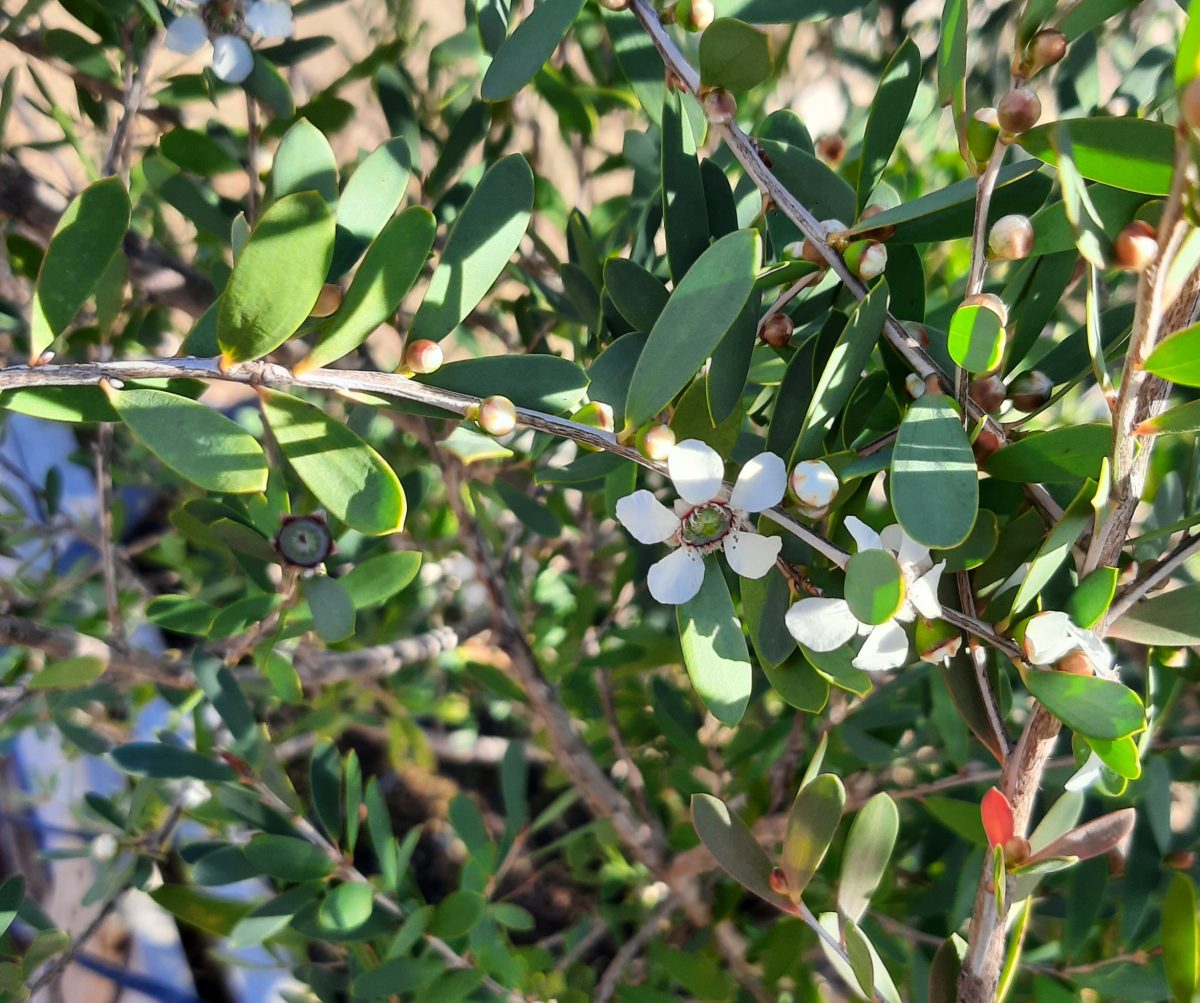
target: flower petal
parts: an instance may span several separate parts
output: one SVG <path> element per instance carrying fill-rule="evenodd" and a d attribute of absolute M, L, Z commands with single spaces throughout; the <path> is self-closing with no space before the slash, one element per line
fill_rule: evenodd
<path fill-rule="evenodd" d="M 786 468 L 782 459 L 774 453 L 764 452 L 749 460 L 742 468 L 732 491 L 729 504 L 732 508 L 747 512 L 759 512 L 777 505 L 783 498 L 787 484 Z"/>
<path fill-rule="evenodd" d="M 880 538 L 884 548 L 893 551 L 903 569 L 912 571 L 919 575 L 933 567 L 929 549 L 908 535 L 899 524 L 893 524 L 880 532 Z"/>
<path fill-rule="evenodd" d="M 1071 632 L 1079 646 L 1092 662 L 1096 677 L 1119 680 L 1119 671 L 1115 668 L 1113 655 L 1108 646 L 1090 631 L 1079 628 L 1072 625 Z"/>
<path fill-rule="evenodd" d="M 254 62 L 253 52 L 245 40 L 237 36 L 221 35 L 213 39 L 213 50 L 212 68 L 216 76 L 223 81 L 236 84 L 244 81 L 253 72 Z"/>
<path fill-rule="evenodd" d="M 185 55 L 190 55 L 198 51 L 208 40 L 208 32 L 204 23 L 198 18 L 192 15 L 181 15 L 171 22 L 166 31 L 164 45 L 168 50 Z"/>
<path fill-rule="evenodd" d="M 743 578 L 757 579 L 766 575 L 774 565 L 784 542 L 781 537 L 767 537 L 750 531 L 732 531 L 724 539 L 724 550 L 727 561 L 734 572 Z"/>
<path fill-rule="evenodd" d="M 247 7 L 245 17 L 246 26 L 262 37 L 270 39 L 279 39 L 291 37 L 294 32 L 294 28 L 291 5 L 283 0 L 257 0 Z"/>
<path fill-rule="evenodd" d="M 667 462 L 669 475 L 679 495 L 694 506 L 718 498 L 722 487 L 724 472 L 724 462 L 718 453 L 700 440 L 689 439 L 679 443 L 671 449 Z"/>
<path fill-rule="evenodd" d="M 643 489 L 617 500 L 615 511 L 616 517 L 635 539 L 644 544 L 662 543 L 671 538 L 680 528 L 680 518 L 656 499 L 650 491 Z"/>
<path fill-rule="evenodd" d="M 786 627 L 797 642 L 814 651 L 823 652 L 835 650 L 858 634 L 860 625 L 844 599 L 811 597 L 803 599 L 791 606 L 785 617 Z"/>
<path fill-rule="evenodd" d="M 1023 646 L 1028 660 L 1035 665 L 1052 665 L 1079 645 L 1073 631 L 1073 625 L 1066 613 L 1055 611 L 1038 613 L 1026 624 Z"/>
<path fill-rule="evenodd" d="M 692 547 L 680 547 L 652 566 L 649 570 L 647 580 L 650 593 L 660 603 L 671 605 L 686 603 L 698 593 L 702 585 L 705 573 L 703 559 Z"/>
<path fill-rule="evenodd" d="M 1082 791 L 1092 786 L 1101 778 L 1103 769 L 1103 760 L 1094 751 L 1075 774 L 1065 782 L 1065 790 L 1075 792 Z"/>
<path fill-rule="evenodd" d="M 927 619 L 940 618 L 943 612 L 938 597 L 940 579 L 945 567 L 945 560 L 908 585 L 907 599 L 921 616 Z"/>
<path fill-rule="evenodd" d="M 908 662 L 908 639 L 903 629 L 892 620 L 874 627 L 852 662 L 853 666 L 865 671 L 883 671 L 901 667 Z"/>
<path fill-rule="evenodd" d="M 846 528 L 855 540 L 859 552 L 871 549 L 884 549 L 879 534 L 873 529 L 855 516 L 847 516 L 844 522 Z"/>

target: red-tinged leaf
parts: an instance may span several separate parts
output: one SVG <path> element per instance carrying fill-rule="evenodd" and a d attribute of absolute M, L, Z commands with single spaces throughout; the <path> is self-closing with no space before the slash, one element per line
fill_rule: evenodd
<path fill-rule="evenodd" d="M 1054 857 L 1073 857 L 1083 861 L 1106 853 L 1120 843 L 1132 830 L 1136 820 L 1135 808 L 1126 808 L 1100 817 L 1070 831 L 1029 858 L 1023 866 L 1030 866 Z"/>
<path fill-rule="evenodd" d="M 981 805 L 982 822 L 990 847 L 1003 846 L 1015 833 L 1015 824 L 1011 805 L 1002 792 L 993 786 L 984 796 Z"/>

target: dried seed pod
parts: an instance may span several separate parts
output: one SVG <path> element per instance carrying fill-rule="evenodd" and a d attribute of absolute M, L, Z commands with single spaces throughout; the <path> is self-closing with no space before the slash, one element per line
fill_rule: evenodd
<path fill-rule="evenodd" d="M 511 400 L 501 395 L 493 395 L 481 401 L 476 419 L 481 428 L 490 435 L 499 437 L 506 435 L 513 431 L 516 425 L 516 409 Z"/>
<path fill-rule="evenodd" d="M 1021 374 L 1009 385 L 1008 396 L 1014 407 L 1025 413 L 1030 413 L 1044 406 L 1053 394 L 1053 383 L 1046 374 L 1038 370 L 1032 370 Z"/>
<path fill-rule="evenodd" d="M 1061 61 L 1066 55 L 1068 48 L 1068 40 L 1066 35 L 1060 30 L 1050 28 L 1037 31 L 1029 47 L 1032 63 L 1035 70 L 1054 65 Z"/>
<path fill-rule="evenodd" d="M 794 324 L 789 316 L 780 311 L 769 316 L 760 326 L 758 335 L 761 340 L 768 345 L 775 348 L 782 348 L 789 344 L 794 330 Z"/>
<path fill-rule="evenodd" d="M 1119 268 L 1140 272 L 1153 263 L 1158 254 L 1158 240 L 1156 230 L 1143 220 L 1134 220 L 1120 231 L 1114 242 L 1114 259 Z"/>
<path fill-rule="evenodd" d="M 981 464 L 1004 445 L 1004 440 L 1000 433 L 988 425 L 984 425 L 979 431 L 972 443 L 972 450 L 977 464 Z"/>
<path fill-rule="evenodd" d="M 405 368 L 415 374 L 430 374 L 440 368 L 444 360 L 442 348 L 438 343 L 427 339 L 420 339 L 407 345 L 405 353 Z"/>
<path fill-rule="evenodd" d="M 1059 671 L 1070 674 L 1090 676 L 1095 674 L 1095 667 L 1089 657 L 1081 650 L 1077 649 L 1070 652 L 1058 661 L 1056 668 Z"/>
<path fill-rule="evenodd" d="M 844 158 L 846 151 L 846 143 L 844 138 L 837 134 L 829 134 L 818 139 L 815 148 L 817 155 L 831 166 L 836 167 Z"/>
<path fill-rule="evenodd" d="M 1024 215 L 1012 214 L 1001 217 L 993 224 L 988 237 L 988 249 L 993 257 L 1000 260 L 1018 260 L 1027 257 L 1032 251 L 1034 240 L 1034 231 L 1031 221 Z"/>
<path fill-rule="evenodd" d="M 1042 111 L 1040 99 L 1030 87 L 1020 86 L 1011 90 L 1002 97 L 997 107 L 997 115 L 1000 128 L 1007 133 L 1020 134 L 1032 128 L 1040 119 Z"/>
<path fill-rule="evenodd" d="M 323 516 L 316 514 L 299 516 L 286 515 L 282 517 L 279 529 L 273 541 L 274 549 L 284 564 L 304 568 L 312 568 L 321 564 L 332 554 L 334 547 L 331 533 Z"/>
<path fill-rule="evenodd" d="M 968 392 L 970 397 L 985 412 L 993 412 L 997 410 L 1007 397 L 1007 389 L 1002 378 L 995 374 L 973 380 L 969 385 Z"/>

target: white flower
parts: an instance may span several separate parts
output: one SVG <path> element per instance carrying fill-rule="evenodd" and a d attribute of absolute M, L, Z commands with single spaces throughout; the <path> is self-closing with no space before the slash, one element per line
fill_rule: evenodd
<path fill-rule="evenodd" d="M 698 593 L 704 578 L 703 556 L 721 548 L 732 569 L 742 577 L 759 579 L 768 573 L 783 546 L 780 537 L 765 537 L 753 531 L 747 515 L 771 508 L 783 499 L 787 477 L 783 461 L 773 453 L 763 452 L 744 465 L 727 499 L 723 482 L 724 462 L 718 453 L 700 440 L 688 439 L 673 447 L 667 458 L 668 472 L 680 498 L 672 512 L 644 488 L 617 501 L 616 517 L 638 541 L 647 544 L 670 543 L 676 550 L 652 566 L 647 577 L 650 593 L 659 602 L 672 605 L 686 603 Z"/>
<path fill-rule="evenodd" d="M 1082 791 L 1092 786 L 1101 778 L 1103 770 L 1103 761 L 1095 752 L 1091 752 L 1088 758 L 1080 769 L 1065 782 L 1065 790 L 1075 792 Z"/>
<path fill-rule="evenodd" d="M 901 623 L 912 621 L 917 614 L 927 619 L 939 618 L 942 611 L 936 594 L 945 562 L 934 566 L 928 549 L 908 536 L 899 525 L 891 525 L 878 533 L 852 515 L 844 523 L 857 543 L 857 552 L 846 567 L 846 598 L 805 598 L 791 607 L 786 616 L 786 627 L 799 643 L 816 652 L 833 651 L 860 634 L 867 638 L 851 664 L 864 671 L 881 671 L 900 667 L 908 662 L 908 640 Z"/>
<path fill-rule="evenodd" d="M 253 72 L 254 56 L 249 44 L 241 34 L 245 30 L 267 39 L 289 38 L 293 33 L 292 10 L 287 0 L 253 0 L 246 6 L 239 0 L 229 3 L 222 0 L 203 0 L 196 14 L 181 15 L 171 22 L 166 32 L 165 45 L 170 50 L 187 56 L 197 52 L 211 39 L 213 49 L 211 65 L 214 73 L 221 80 L 234 84 L 243 82 Z"/>

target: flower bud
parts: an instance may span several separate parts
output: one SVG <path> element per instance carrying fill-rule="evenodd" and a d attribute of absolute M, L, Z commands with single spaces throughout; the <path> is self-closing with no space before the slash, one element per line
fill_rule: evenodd
<path fill-rule="evenodd" d="M 806 242 L 803 240 L 791 241 L 783 247 L 782 256 L 785 259 L 796 260 L 805 259 L 804 251 Z"/>
<path fill-rule="evenodd" d="M 970 382 L 968 389 L 969 396 L 983 411 L 991 413 L 997 410 L 1007 397 L 1007 390 L 1003 380 L 998 374 L 988 376 L 978 378 Z"/>
<path fill-rule="evenodd" d="M 800 255 L 802 259 L 826 268 L 828 263 L 822 255 L 820 250 L 816 243 L 806 238 L 803 242 Z M 835 219 L 821 221 L 820 226 L 825 235 L 826 242 L 832 244 L 848 229 L 842 221 Z"/>
<path fill-rule="evenodd" d="M 905 378 L 905 387 L 907 392 L 911 398 L 916 399 L 924 395 L 926 389 L 926 385 L 924 379 L 915 373 L 908 373 Z"/>
<path fill-rule="evenodd" d="M 1006 305 L 1000 297 L 991 293 L 977 293 L 965 297 L 961 305 L 966 306 L 974 305 L 983 307 L 995 313 L 1000 319 L 1001 326 L 1006 326 L 1008 322 L 1008 314 Z"/>
<path fill-rule="evenodd" d="M 851 270 L 865 281 L 870 281 L 882 274 L 887 265 L 887 251 L 885 245 L 874 241 L 857 241 L 845 249 L 844 258 Z"/>
<path fill-rule="evenodd" d="M 972 443 L 972 450 L 977 464 L 981 464 L 992 455 L 1004 446 L 1004 440 L 998 431 L 985 424 L 979 431 Z"/>
<path fill-rule="evenodd" d="M 789 887 L 785 872 L 779 867 L 774 867 L 771 871 L 769 877 L 769 884 L 772 891 L 781 896 L 790 897 Z"/>
<path fill-rule="evenodd" d="M 1060 30 L 1048 28 L 1037 31 L 1029 47 L 1032 65 L 1035 70 L 1055 65 L 1065 57 L 1068 47 L 1068 40 L 1066 35 Z"/>
<path fill-rule="evenodd" d="M 1011 214 L 1001 217 L 992 225 L 988 239 L 988 249 L 993 257 L 1000 260 L 1018 260 L 1027 257 L 1032 251 L 1034 239 L 1034 231 L 1031 221 L 1024 215 Z"/>
<path fill-rule="evenodd" d="M 807 460 L 797 463 L 790 474 L 789 483 L 792 495 L 807 515 L 811 512 L 828 508 L 837 496 L 840 486 L 839 479 L 829 465 L 822 460 Z"/>
<path fill-rule="evenodd" d="M 902 326 L 909 336 L 917 346 L 923 349 L 928 348 L 930 342 L 927 328 L 923 324 L 912 321 L 903 321 Z"/>
<path fill-rule="evenodd" d="M 511 400 L 501 395 L 494 395 L 484 399 L 480 403 L 476 420 L 482 429 L 488 434 L 498 437 L 506 435 L 513 431 L 516 425 L 516 409 Z"/>
<path fill-rule="evenodd" d="M 442 366 L 444 358 L 443 351 L 439 343 L 426 339 L 420 339 L 406 345 L 404 368 L 416 374 L 429 374 L 434 372 Z"/>
<path fill-rule="evenodd" d="M 1018 866 L 1028 858 L 1031 852 L 1030 844 L 1025 838 L 1014 835 L 1007 840 L 1004 845 L 1004 854 L 1006 865 L 1010 867 Z"/>
<path fill-rule="evenodd" d="M 342 290 L 337 284 L 325 283 L 322 288 L 315 303 L 310 312 L 310 317 L 323 318 L 332 315 L 341 305 L 343 298 Z"/>
<path fill-rule="evenodd" d="M 571 417 L 573 421 L 604 432 L 614 432 L 615 422 L 613 410 L 608 404 L 601 402 L 590 402 L 575 412 Z M 593 452 L 599 448 L 585 443 L 579 443 L 581 449 Z"/>
<path fill-rule="evenodd" d="M 947 622 L 939 619 L 931 620 L 918 618 L 915 631 L 915 640 L 920 659 L 931 664 L 941 664 L 957 655 L 963 640 L 961 632 Z"/>
<path fill-rule="evenodd" d="M 794 330 L 794 325 L 790 317 L 786 313 L 778 312 L 770 315 L 760 326 L 758 336 L 766 344 L 775 348 L 783 348 L 789 344 Z"/>
<path fill-rule="evenodd" d="M 1114 260 L 1118 267 L 1136 272 L 1140 272 L 1153 263 L 1159 251 L 1157 234 L 1153 227 L 1141 220 L 1134 220 L 1120 231 L 1114 242 Z"/>
<path fill-rule="evenodd" d="M 636 444 L 639 451 L 649 459 L 658 462 L 664 462 L 675 444 L 676 438 L 674 433 L 669 426 L 652 422 L 644 425 L 637 431 Z"/>
<path fill-rule="evenodd" d="M 1008 396 L 1014 407 L 1026 414 L 1037 410 L 1048 402 L 1053 392 L 1053 383 L 1045 373 L 1037 370 L 1032 370 L 1021 374 L 1009 385 Z"/>
<path fill-rule="evenodd" d="M 629 0 L 599 0 L 601 6 L 609 11 L 618 12 L 628 9 L 629 5 Z"/>
<path fill-rule="evenodd" d="M 1040 119 L 1042 111 L 1040 99 L 1030 87 L 1020 86 L 1011 90 L 1002 97 L 997 107 L 997 118 L 1001 129 L 1007 133 L 1020 134 L 1032 128 Z"/>
<path fill-rule="evenodd" d="M 707 121 L 713 124 L 724 125 L 732 121 L 737 111 L 737 104 L 735 99 L 729 91 L 723 88 L 712 88 L 704 92 L 701 102 Z"/>
<path fill-rule="evenodd" d="M 880 242 L 886 242 L 896 233 L 896 226 L 892 224 L 883 226 L 869 231 L 864 231 L 863 236 Z M 877 204 L 871 204 L 866 207 L 860 215 L 859 220 L 860 224 L 883 213 L 888 211 L 887 207 Z"/>
<path fill-rule="evenodd" d="M 282 517 L 280 527 L 273 541 L 274 549 L 284 564 L 304 568 L 312 568 L 321 564 L 330 556 L 334 548 L 332 536 L 325 520 L 320 514 L 303 516 L 286 515 Z"/>
<path fill-rule="evenodd" d="M 715 19 L 715 10 L 712 0 L 679 0 L 672 9 L 675 22 L 686 31 L 693 32 L 703 32 Z"/>
<path fill-rule="evenodd" d="M 1089 657 L 1079 648 L 1068 653 L 1059 660 L 1055 667 L 1058 671 L 1070 674 L 1089 676 L 1095 674 L 1095 668 Z"/>
<path fill-rule="evenodd" d="M 106 862 L 111 860 L 115 857 L 119 847 L 116 838 L 108 833 L 102 833 L 92 840 L 89 850 L 90 855 L 95 861 Z"/>
<path fill-rule="evenodd" d="M 997 109 L 993 107 L 986 107 L 977 110 L 967 122 L 966 133 L 968 147 L 972 155 L 978 163 L 985 164 L 989 161 L 994 151 L 1000 132 Z"/>
<path fill-rule="evenodd" d="M 1193 130 L 1200 130 L 1200 76 L 1188 83 L 1181 91 L 1179 97 L 1179 107 L 1182 120 Z"/>
<path fill-rule="evenodd" d="M 835 167 L 843 160 L 846 150 L 846 142 L 842 136 L 835 134 L 831 134 L 820 137 L 815 146 L 815 151 L 819 157 L 828 163 L 831 167 Z"/>

